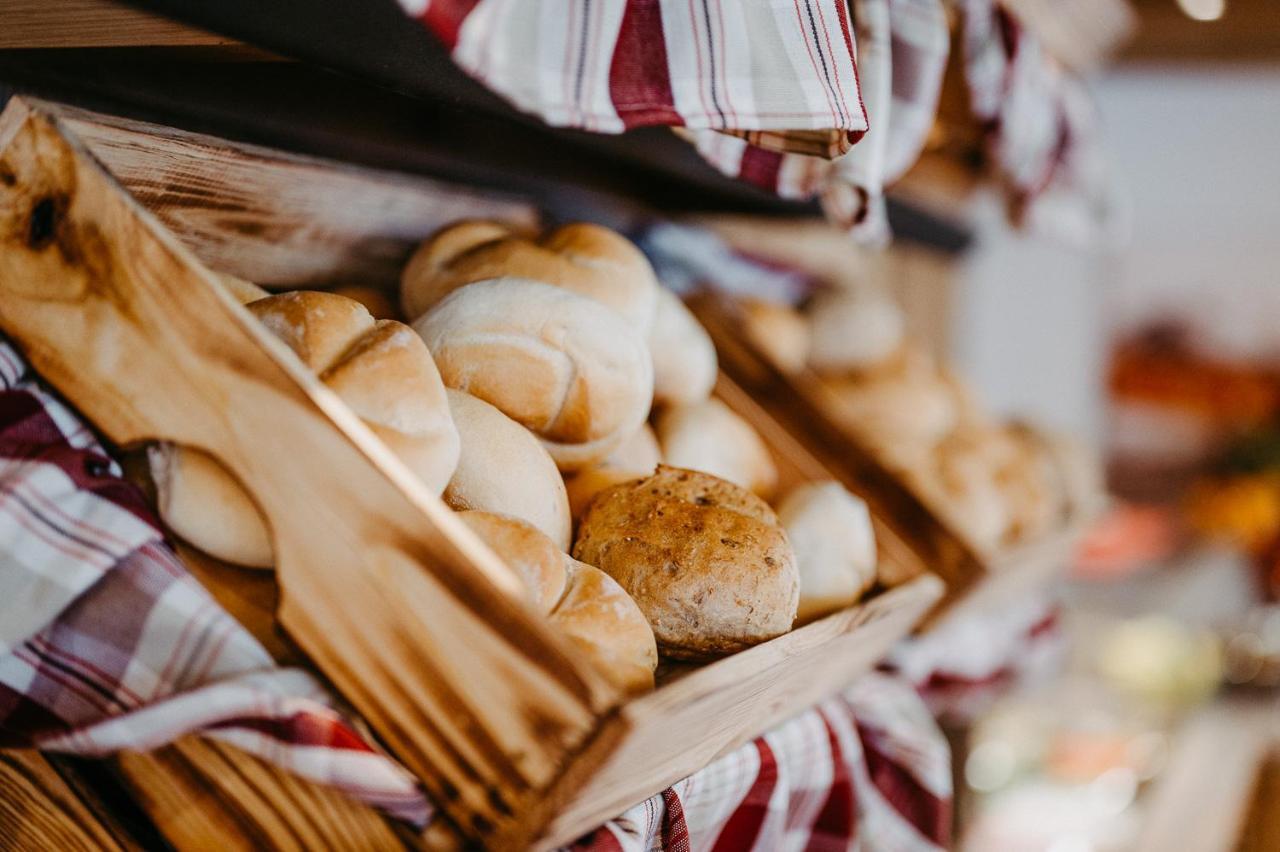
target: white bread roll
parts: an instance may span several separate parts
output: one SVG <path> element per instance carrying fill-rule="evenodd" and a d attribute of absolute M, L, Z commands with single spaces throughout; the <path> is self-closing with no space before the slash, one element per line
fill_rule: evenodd
<path fill-rule="evenodd" d="M 649 261 L 629 240 L 606 228 L 586 223 L 564 225 L 536 241 L 514 233 L 498 222 L 468 221 L 449 226 L 426 241 L 416 252 L 402 274 L 401 293 L 405 315 L 416 320 L 450 293 L 469 283 L 503 277 L 518 277 L 554 285 L 603 303 L 621 315 L 631 327 L 645 331 L 653 321 L 658 285 Z"/>
<path fill-rule="evenodd" d="M 547 284 L 516 278 L 504 278 L 473 283 L 454 291 L 413 324 L 431 351 L 445 384 L 485 400 L 539 436 L 562 470 L 578 469 L 604 458 L 642 424 L 647 416 L 652 395 L 652 369 L 648 349 L 640 333 L 599 302 Z"/>
<path fill-rule="evenodd" d="M 652 327 L 649 332 L 648 343 L 653 360 L 654 380 L 654 402 L 660 405 L 687 405 L 706 399 L 710 394 L 717 378 L 718 364 L 714 346 L 706 331 L 677 295 L 664 287 L 658 289 L 657 306 Z"/>
<path fill-rule="evenodd" d="M 865 503 L 851 494 L 836 481 L 805 483 L 792 490 L 778 508 L 778 519 L 785 529 L 796 556 L 800 577 L 800 592 L 797 623 L 804 623 L 852 605 L 874 584 L 877 576 L 876 546 L 869 512 Z"/>
<path fill-rule="evenodd" d="M 564 484 L 553 460 L 534 435 L 490 404 L 462 392 L 450 389 L 447 393 L 450 411 L 461 440 L 461 450 L 457 467 L 443 494 L 446 503 L 456 510 L 480 510 L 514 517 L 528 523 L 550 538 L 561 550 L 567 552 L 571 542 L 570 506 Z"/>
<path fill-rule="evenodd" d="M 905 320 L 902 310 L 889 296 L 875 289 L 863 288 L 829 290 L 818 295 L 808 311 L 811 336 L 809 362 L 816 369 L 825 371 L 867 370 L 890 359 L 905 340 Z"/>
<path fill-rule="evenodd" d="M 658 419 L 656 431 L 664 463 L 668 465 L 707 473 L 748 489 L 768 499 L 777 485 L 777 471 L 768 449 L 753 427 L 719 400 L 712 398 L 691 405 L 668 409 Z"/>
<path fill-rule="evenodd" d="M 601 462 L 569 476 L 565 482 L 569 500 L 570 513 L 575 520 L 580 519 L 596 495 L 605 489 L 620 483 L 650 476 L 662 461 L 658 442 L 651 428 L 645 424 Z"/>
<path fill-rule="evenodd" d="M 920 467 L 906 470 L 904 474 L 906 480 L 935 512 L 981 555 L 989 555 L 997 551 L 1004 542 L 1012 524 L 1010 508 L 997 480 L 997 472 L 981 443 L 973 440 L 971 435 L 957 433 L 946 438 L 923 460 Z"/>
<path fill-rule="evenodd" d="M 658 653 L 652 629 L 638 606 L 616 581 L 595 567 L 576 560 L 557 550 L 554 544 L 533 527 L 515 518 L 484 512 L 462 512 L 459 516 L 523 581 L 530 601 L 606 678 L 626 692 L 637 692 L 653 688 Z"/>
<path fill-rule="evenodd" d="M 459 455 L 459 438 L 449 413 L 444 386 L 424 344 L 405 324 L 375 320 L 358 302 L 330 293 L 295 291 L 257 300 L 248 305 L 250 311 L 332 389 L 433 493 L 440 493 L 451 477 Z M 149 454 L 162 518 L 177 534 L 216 558 L 250 567 L 269 568 L 273 560 L 265 522 L 250 498 L 223 467 L 183 448 L 165 446 Z"/>
<path fill-rule="evenodd" d="M 809 325 L 804 316 L 787 304 L 756 299 L 743 299 L 742 304 L 746 334 L 754 346 L 780 370 L 786 373 L 794 373 L 804 368 L 808 361 L 811 343 Z"/>
<path fill-rule="evenodd" d="M 827 385 L 837 406 L 836 413 L 842 421 L 858 431 L 884 458 L 887 463 L 899 466 L 906 460 L 926 453 L 956 427 L 958 418 L 956 399 L 949 386 L 937 380 L 904 379 L 893 376 L 878 376 L 872 379 L 828 381 Z"/>

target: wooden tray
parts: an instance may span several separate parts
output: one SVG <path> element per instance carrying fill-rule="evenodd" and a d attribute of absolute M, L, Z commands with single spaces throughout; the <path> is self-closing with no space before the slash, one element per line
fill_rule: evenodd
<path fill-rule="evenodd" d="M 760 416 L 784 429 L 847 487 L 867 501 L 877 524 L 877 540 L 903 561 L 902 551 L 908 551 L 946 583 L 946 594 L 925 622 L 934 627 L 963 601 L 966 612 L 1012 600 L 1053 580 L 1066 568 L 1089 518 L 1074 516 L 1049 533 L 990 556 L 981 556 L 941 519 L 887 466 L 859 435 L 831 415 L 839 406 L 818 378 L 807 371 L 784 374 L 747 339 L 740 307 L 727 295 L 703 291 L 690 300 L 692 308 L 715 342 L 722 369 L 754 404 L 742 412 L 761 429 Z"/>
<path fill-rule="evenodd" d="M 123 448 L 157 438 L 197 446 L 216 456 L 254 493 L 275 534 L 280 601 L 276 621 L 424 786 L 464 835 L 491 847 L 564 843 L 843 686 L 870 666 L 932 606 L 942 589 L 927 575 L 771 642 L 676 677 L 651 694 L 626 702 L 535 614 L 514 599 L 514 576 L 347 409 L 223 291 L 204 263 L 267 284 L 390 283 L 414 242 L 445 220 L 525 209 L 515 202 L 489 201 L 452 187 L 329 164 L 16 98 L 0 116 L 0 328 L 21 347 L 36 369 L 109 438 Z"/>

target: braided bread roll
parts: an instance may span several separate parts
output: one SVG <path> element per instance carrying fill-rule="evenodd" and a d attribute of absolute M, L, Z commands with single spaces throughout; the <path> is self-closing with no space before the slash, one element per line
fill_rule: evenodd
<path fill-rule="evenodd" d="M 601 674 L 627 693 L 652 689 L 657 653 L 653 632 L 640 609 L 618 583 L 594 566 L 578 561 L 559 551 L 553 542 L 529 524 L 508 516 L 471 510 L 458 515 L 522 579 L 531 603 L 594 664 Z"/>
<path fill-rule="evenodd" d="M 452 292 L 474 282 L 505 277 L 518 277 L 550 284 L 604 304 L 623 317 L 629 326 L 644 333 L 652 325 L 659 285 L 647 259 L 629 240 L 606 228 L 586 223 L 567 224 L 535 240 L 519 235 L 500 223 L 489 221 L 466 221 L 447 227 L 422 244 L 401 274 L 401 301 L 407 318 L 417 319 Z"/>
<path fill-rule="evenodd" d="M 605 305 L 562 288 L 522 278 L 506 277 L 469 284 L 452 292 L 413 324 L 433 355 L 445 385 L 484 400 L 540 437 L 561 470 L 576 470 L 603 459 L 641 426 L 649 411 L 654 377 L 648 349 L 641 333 Z"/>
<path fill-rule="evenodd" d="M 452 475 L 459 458 L 459 437 L 450 416 L 444 386 L 426 347 L 408 326 L 390 320 L 376 321 L 359 302 L 331 293 L 295 291 L 256 300 L 248 305 L 249 310 L 362 419 L 433 493 L 440 494 Z M 198 450 L 160 443 L 149 450 L 152 477 L 156 482 L 160 514 L 175 534 L 218 559 L 250 567 L 269 568 L 274 560 L 267 525 L 251 498 L 218 462 Z"/>

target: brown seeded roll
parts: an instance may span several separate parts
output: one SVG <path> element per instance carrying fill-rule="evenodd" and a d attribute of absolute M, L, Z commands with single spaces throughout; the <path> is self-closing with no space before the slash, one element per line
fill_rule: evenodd
<path fill-rule="evenodd" d="M 570 506 L 564 483 L 551 457 L 533 434 L 488 403 L 459 391 L 447 389 L 450 412 L 462 443 L 458 464 L 443 494 L 446 503 L 456 510 L 479 510 L 511 516 L 527 522 L 549 537 L 561 550 L 567 552 L 570 546 L 571 528 Z"/>
<path fill-rule="evenodd" d="M 665 410 L 656 423 L 656 431 L 664 462 L 670 465 L 704 472 L 749 489 L 759 495 L 768 498 L 776 488 L 778 475 L 770 452 L 754 428 L 719 400 L 713 398 L 694 404 Z"/>
<path fill-rule="evenodd" d="M 539 436 L 562 470 L 579 469 L 604 458 L 645 422 L 652 394 L 652 369 L 648 349 L 640 333 L 601 303 L 553 286 L 516 277 L 472 283 L 451 293 L 413 324 L 433 355 L 446 385 L 487 401 Z"/>
<path fill-rule="evenodd" d="M 732 653 L 790 631 L 798 609 L 799 577 L 794 554 L 773 512 L 763 500 L 733 484 L 699 472 L 663 466 L 647 479 L 615 486 L 598 495 L 581 523 L 573 557 L 598 566 L 621 584 L 648 618 L 663 654 L 680 659 L 706 659 Z"/>
<path fill-rule="evenodd" d="M 836 481 L 820 481 L 801 485 L 791 491 L 778 507 L 778 516 L 796 555 L 800 579 L 800 593 L 797 622 L 804 623 L 853 605 L 877 580 L 876 544 L 870 515 L 865 503 L 851 494 Z"/>
<path fill-rule="evenodd" d="M 616 484 L 646 477 L 653 473 L 662 460 L 657 440 L 651 428 L 646 423 L 612 453 L 599 463 L 569 476 L 565 481 L 569 502 L 570 512 L 574 520 L 580 519 L 595 496 L 601 491 Z"/>
<path fill-rule="evenodd" d="M 706 399 L 713 389 L 718 374 L 718 362 L 714 346 L 708 334 L 679 296 L 664 287 L 659 287 L 654 321 L 647 336 L 654 367 L 654 403 L 660 405 L 686 405 Z"/>
<path fill-rule="evenodd" d="M 498 222 L 470 221 L 449 226 L 424 243 L 416 252 L 402 274 L 401 294 L 406 316 L 416 319 L 458 288 L 479 281 L 504 277 L 518 277 L 554 285 L 603 303 L 621 315 L 634 329 L 647 330 L 653 320 L 658 287 L 650 262 L 629 240 L 606 228 L 586 223 L 566 224 L 537 241 L 515 234 Z"/>
<path fill-rule="evenodd" d="M 803 369 L 808 361 L 811 342 L 809 325 L 804 316 L 788 304 L 757 299 L 743 299 L 742 304 L 746 334 L 754 346 L 780 370 L 786 373 L 793 373 Z"/>
<path fill-rule="evenodd" d="M 816 369 L 826 371 L 865 370 L 890 359 L 903 343 L 905 332 L 905 319 L 900 308 L 889 296 L 874 289 L 865 287 L 853 289 L 832 289 L 819 294 L 814 300 L 808 312 L 811 336 L 809 362 Z"/>
<path fill-rule="evenodd" d="M 459 437 L 450 417 L 443 384 L 426 347 L 408 326 L 390 321 L 375 321 L 361 304 L 331 293 L 296 291 L 250 302 L 249 310 L 299 357 L 434 493 L 440 493 L 450 479 L 459 456 Z M 189 450 L 162 444 L 149 454 L 161 515 L 176 533 L 211 556 L 251 567 L 269 567 L 273 561 L 264 520 L 248 496 L 226 470 L 206 457 L 185 458 Z"/>
<path fill-rule="evenodd" d="M 653 632 L 636 604 L 612 578 L 593 566 L 578 561 L 557 550 L 553 543 L 530 525 L 508 516 L 473 511 L 460 513 L 460 518 L 521 577 L 533 605 L 612 682 L 629 693 L 653 688 L 657 654 Z"/>

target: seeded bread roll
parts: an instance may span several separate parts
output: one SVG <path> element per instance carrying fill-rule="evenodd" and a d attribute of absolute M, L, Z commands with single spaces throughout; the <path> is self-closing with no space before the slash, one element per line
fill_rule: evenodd
<path fill-rule="evenodd" d="M 618 581 L 646 614 L 663 654 L 680 659 L 707 659 L 729 654 L 788 632 L 796 616 L 800 581 L 792 549 L 772 510 L 760 498 L 733 484 L 699 472 L 661 466 L 652 477 L 612 487 L 596 497 L 581 523 L 573 557 L 597 566 Z"/>
<path fill-rule="evenodd" d="M 797 620 L 801 624 L 854 604 L 876 582 L 877 566 L 874 534 L 867 506 L 836 481 L 806 483 L 792 490 L 778 508 L 778 517 L 795 552 L 800 576 L 800 595 Z"/>
<path fill-rule="evenodd" d="M 459 456 L 459 438 L 450 416 L 443 384 L 426 347 L 410 328 L 400 323 L 374 320 L 361 304 L 332 293 L 297 291 L 255 300 L 247 308 L 362 419 L 433 493 L 440 493 L 452 475 Z M 213 460 L 181 447 L 160 444 L 149 453 L 161 515 L 175 532 L 196 547 L 217 558 L 250 567 L 269 568 L 273 561 L 265 520 L 234 478 Z"/>
<path fill-rule="evenodd" d="M 461 451 L 457 467 L 443 494 L 446 503 L 456 510 L 479 510 L 511 516 L 529 523 L 547 536 L 563 551 L 569 551 L 571 531 L 570 506 L 564 483 L 550 455 L 533 434 L 488 403 L 459 391 L 448 389 L 447 394 L 450 411 L 461 441 Z"/>
<path fill-rule="evenodd" d="M 604 572 L 558 551 L 553 543 L 530 525 L 508 516 L 473 511 L 460 513 L 460 518 L 522 578 L 532 604 L 596 666 L 600 673 L 628 693 L 651 689 L 658 656 L 653 633 L 643 614 L 624 590 Z"/>
<path fill-rule="evenodd" d="M 719 400 L 712 398 L 690 405 L 667 409 L 658 419 L 656 431 L 664 462 L 670 465 L 704 472 L 736 484 L 767 498 L 773 493 L 777 483 L 777 471 L 769 451 L 754 428 Z"/>
<path fill-rule="evenodd" d="M 657 440 L 651 428 L 646 423 L 632 436 L 601 462 L 569 476 L 565 481 L 572 517 L 576 520 L 580 519 L 595 496 L 608 487 L 635 479 L 645 478 L 653 473 L 662 460 Z"/>
<path fill-rule="evenodd" d="M 630 326 L 645 332 L 653 321 L 658 285 L 648 260 L 629 240 L 606 228 L 586 223 L 564 225 L 539 240 L 528 239 L 495 222 L 469 220 L 446 228 L 420 246 L 402 274 L 402 301 L 406 316 L 416 319 L 455 290 L 478 281 L 507 277 L 518 277 L 554 285 L 602 303 L 621 315 Z"/>
<path fill-rule="evenodd" d="M 644 423 L 652 395 L 652 370 L 648 349 L 640 333 L 599 302 L 547 284 L 516 278 L 504 278 L 470 284 L 454 291 L 413 324 L 431 351 L 446 385 L 485 400 L 539 436 L 562 470 L 580 469 L 604 458 Z"/>
<path fill-rule="evenodd" d="M 648 336 L 654 371 L 654 403 L 660 405 L 687 405 L 706 399 L 711 393 L 717 377 L 718 363 L 714 346 L 706 331 L 677 295 L 668 289 L 659 287 L 654 321 Z"/>

